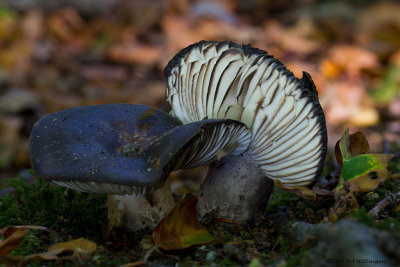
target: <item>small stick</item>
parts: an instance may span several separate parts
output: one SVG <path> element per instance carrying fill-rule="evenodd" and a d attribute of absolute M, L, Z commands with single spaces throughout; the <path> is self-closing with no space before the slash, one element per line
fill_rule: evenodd
<path fill-rule="evenodd" d="M 376 217 L 378 217 L 379 213 L 385 208 L 390 205 L 394 205 L 400 202 L 400 192 L 396 192 L 398 193 L 392 193 L 387 196 L 376 204 L 368 213 L 373 216 Z"/>

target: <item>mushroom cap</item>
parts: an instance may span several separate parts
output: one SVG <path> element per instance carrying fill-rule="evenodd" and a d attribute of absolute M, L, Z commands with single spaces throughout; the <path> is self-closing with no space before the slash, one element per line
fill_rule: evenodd
<path fill-rule="evenodd" d="M 325 117 L 319 102 L 316 88 L 309 74 L 304 71 L 302 79 L 296 78 L 282 63 L 266 52 L 246 45 L 240 45 L 230 42 L 202 41 L 189 46 L 178 53 L 169 63 L 165 69 L 165 75 L 167 79 L 166 100 L 171 104 L 171 114 L 184 123 L 190 123 L 207 118 L 236 120 L 244 123 L 251 130 L 251 141 L 248 150 L 252 155 L 254 160 L 269 178 L 281 180 L 284 185 L 291 186 L 300 186 L 309 184 L 321 174 L 327 150 L 327 139 Z"/>
<path fill-rule="evenodd" d="M 238 122 L 230 120 L 203 120 L 185 125 L 165 112 L 148 106 L 128 104 L 107 104 L 72 108 L 44 116 L 34 126 L 31 133 L 29 150 L 32 167 L 40 177 L 80 191 L 119 194 L 128 194 L 139 191 L 143 193 L 161 186 L 171 171 L 180 168 L 190 168 L 213 161 L 217 157 L 219 152 L 239 154 L 248 147 L 250 140 L 250 135 L 246 126 Z"/>

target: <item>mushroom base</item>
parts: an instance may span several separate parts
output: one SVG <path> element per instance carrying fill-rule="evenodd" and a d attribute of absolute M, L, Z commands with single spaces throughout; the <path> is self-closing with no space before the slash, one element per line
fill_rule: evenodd
<path fill-rule="evenodd" d="M 107 203 L 109 222 L 109 229 L 113 229 L 115 227 L 123 227 L 131 231 L 137 231 L 148 228 L 149 229 L 153 229 L 175 205 L 175 201 L 171 192 L 169 178 L 164 185 L 164 186 L 154 191 L 151 195 L 151 204 L 146 198 L 146 197 L 140 194 L 122 195 L 108 195 Z"/>
<path fill-rule="evenodd" d="M 254 218 L 259 213 L 264 211 L 266 205 L 273 188 L 273 181 L 265 176 L 252 159 L 248 152 L 238 156 L 229 156 L 222 159 L 211 164 L 207 176 L 198 193 L 198 200 L 197 209 L 201 217 L 214 217 L 231 219 L 239 223 L 244 223 Z"/>

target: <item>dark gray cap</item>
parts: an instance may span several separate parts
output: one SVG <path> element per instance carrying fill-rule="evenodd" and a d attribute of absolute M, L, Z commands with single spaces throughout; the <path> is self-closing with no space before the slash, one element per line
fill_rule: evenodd
<path fill-rule="evenodd" d="M 208 163 L 216 159 L 218 154 L 241 153 L 249 146 L 250 136 L 248 129 L 242 123 L 231 120 L 204 120 L 184 125 L 178 120 L 158 109 L 142 105 L 124 104 L 109 104 L 74 108 L 65 110 L 45 116 L 34 125 L 30 138 L 30 158 L 32 167 L 40 177 L 80 191 L 119 194 L 129 194 L 135 191 L 145 192 L 161 186 L 171 171 L 180 168 L 189 168 Z"/>

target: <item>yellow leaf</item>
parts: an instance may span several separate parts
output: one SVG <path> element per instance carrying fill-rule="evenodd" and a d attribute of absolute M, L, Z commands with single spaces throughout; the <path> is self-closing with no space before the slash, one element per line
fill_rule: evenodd
<path fill-rule="evenodd" d="M 214 240 L 207 230 L 197 219 L 197 214 L 196 205 L 198 200 L 194 195 L 180 200 L 177 204 L 153 230 L 153 238 L 155 245 L 167 250 L 173 250 L 184 249 L 192 246 L 205 244 Z"/>
<path fill-rule="evenodd" d="M 393 156 L 392 154 L 365 154 L 354 157 L 349 160 L 345 161 L 343 166 L 341 175 L 350 185 L 354 191 L 361 192 L 368 192 L 376 189 L 379 185 L 381 183 L 387 179 L 391 178 L 392 173 L 387 170 L 387 166 L 389 161 Z"/>
<path fill-rule="evenodd" d="M 400 213 L 400 202 L 393 210 L 393 212 Z"/>
<path fill-rule="evenodd" d="M 79 238 L 79 239 L 72 240 L 67 242 L 63 242 L 55 244 L 48 249 L 48 252 L 53 253 L 57 255 L 63 252 L 67 251 L 72 252 L 76 255 L 79 255 L 79 257 L 84 259 L 89 257 L 91 255 L 97 250 L 97 246 L 94 242 L 87 240 L 83 238 Z"/>

